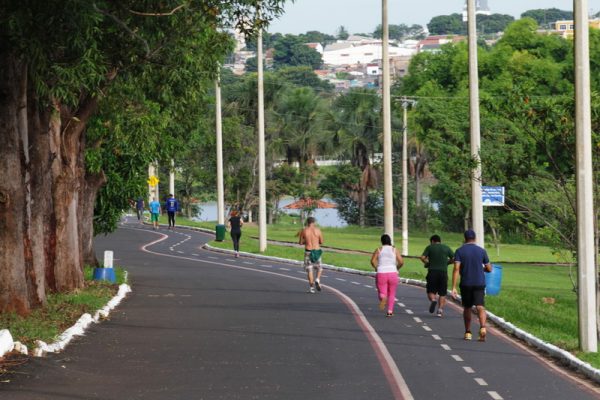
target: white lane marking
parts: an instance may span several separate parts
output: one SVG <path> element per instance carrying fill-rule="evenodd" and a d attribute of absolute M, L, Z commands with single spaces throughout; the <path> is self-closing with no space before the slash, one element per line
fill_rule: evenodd
<path fill-rule="evenodd" d="M 336 280 L 345 282 L 347 280 L 340 278 L 335 278 Z"/>
<path fill-rule="evenodd" d="M 304 275 L 305 273 L 306 272 L 300 271 L 296 271 L 296 272 Z"/>
<path fill-rule="evenodd" d="M 280 269 L 279 267 L 279 270 L 286 271 L 292 271 L 290 269 L 281 267 Z"/>
<path fill-rule="evenodd" d="M 422 320 L 418 317 L 414 317 L 412 318 L 416 321 L 414 322 L 421 323 L 422 323 Z"/>
<path fill-rule="evenodd" d="M 374 287 L 369 285 L 364 285 L 364 287 L 371 289 Z"/>
<path fill-rule="evenodd" d="M 217 260 L 219 258 L 212 256 L 208 256 L 209 259 Z"/>
<path fill-rule="evenodd" d="M 412 315 L 413 313 L 413 311 L 409 309 L 407 309 L 405 310 L 407 314 Z"/>
<path fill-rule="evenodd" d="M 469 373 L 471 374 L 476 372 L 470 367 L 466 366 L 462 368 L 466 371 L 465 372 Z"/>
<path fill-rule="evenodd" d="M 398 302 L 398 304 L 397 302 L 398 306 L 403 307 L 405 307 L 405 304 L 403 303 Z"/>
<path fill-rule="evenodd" d="M 269 268 L 273 268 L 273 266 L 265 264 L 261 264 L 260 266 L 262 267 Z"/>
<path fill-rule="evenodd" d="M 234 259 L 226 259 L 226 261 L 232 262 L 236 262 L 236 260 Z"/>
<path fill-rule="evenodd" d="M 449 351 L 451 350 L 451 347 L 449 345 L 445 344 L 441 344 L 441 346 L 444 350 Z"/>
<path fill-rule="evenodd" d="M 481 386 L 488 386 L 487 382 L 484 379 L 480 378 L 474 378 L 475 381 Z"/>
<path fill-rule="evenodd" d="M 433 334 L 432 336 L 434 340 L 438 340 L 438 341 L 442 340 L 440 336 L 436 334 Z"/>
<path fill-rule="evenodd" d="M 423 329 L 429 332 L 433 330 L 428 326 L 426 325 L 421 326 L 423 327 Z"/>
<path fill-rule="evenodd" d="M 324 278 L 328 278 L 330 276 L 327 275 L 323 275 L 320 277 Z"/>
<path fill-rule="evenodd" d="M 392 392 L 395 400 L 415 400 L 390 353 L 380 337 L 355 302 L 341 291 L 331 287 L 327 288 L 341 298 L 353 314 L 357 322 L 367 336 L 380 363 L 386 378 L 391 387 Z M 304 279 L 269 271 L 263 271 L 246 267 L 203 260 L 204 263 L 262 273 L 275 275 L 304 282 Z M 162 238 L 141 247 L 141 250 L 151 254 L 155 254 L 161 256 L 183 259 L 197 262 L 200 260 L 185 257 L 154 252 L 146 248 L 150 246 L 166 239 L 168 236 L 162 234 Z"/>
<path fill-rule="evenodd" d="M 244 261 L 241 263 L 248 265 L 254 265 L 254 263 L 252 262 Z"/>
<path fill-rule="evenodd" d="M 184 254 L 184 252 L 182 251 L 177 251 L 177 253 Z"/>
<path fill-rule="evenodd" d="M 497 400 L 503 400 L 503 399 L 497 392 L 493 391 L 488 391 L 488 393 L 492 399 Z"/>
<path fill-rule="evenodd" d="M 451 356 L 455 361 L 459 362 L 463 362 L 464 360 L 458 355 L 451 355 Z"/>
<path fill-rule="evenodd" d="M 355 285 L 361 285 L 359 284 L 361 283 L 357 282 L 352 281 L 351 283 Z"/>
<path fill-rule="evenodd" d="M 193 253 L 192 252 L 192 256 L 199 256 L 199 254 Z"/>
<path fill-rule="evenodd" d="M 170 252 L 171 251 L 174 251 L 173 247 L 169 247 Z"/>

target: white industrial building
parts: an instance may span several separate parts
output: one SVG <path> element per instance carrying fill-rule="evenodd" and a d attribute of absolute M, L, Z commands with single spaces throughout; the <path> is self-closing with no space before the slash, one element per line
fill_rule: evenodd
<path fill-rule="evenodd" d="M 327 65 L 345 65 L 368 64 L 374 61 L 382 59 L 382 48 L 381 44 L 357 44 L 345 42 L 340 42 L 327 45 L 323 53 L 323 62 Z M 413 56 L 417 51 L 413 48 L 408 48 L 389 46 L 389 57 Z"/>

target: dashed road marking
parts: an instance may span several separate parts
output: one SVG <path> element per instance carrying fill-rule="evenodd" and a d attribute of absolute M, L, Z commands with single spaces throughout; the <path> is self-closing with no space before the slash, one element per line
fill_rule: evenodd
<path fill-rule="evenodd" d="M 351 283 L 355 285 L 361 285 L 359 284 L 361 283 L 357 282 L 352 281 Z"/>
<path fill-rule="evenodd" d="M 279 268 L 279 270 L 286 271 L 292 271 L 290 269 L 286 268 Z"/>
<path fill-rule="evenodd" d="M 493 391 L 488 391 L 488 393 L 492 399 L 497 400 L 503 400 L 503 399 L 497 392 Z"/>
<path fill-rule="evenodd" d="M 470 367 L 466 366 L 462 368 L 466 371 L 465 372 L 469 373 L 471 374 L 476 372 Z"/>
<path fill-rule="evenodd" d="M 262 267 L 269 268 L 273 268 L 273 266 L 265 264 L 261 264 L 260 266 Z"/>
<path fill-rule="evenodd" d="M 438 340 L 438 341 L 442 340 L 440 336 L 436 334 L 433 334 L 432 336 L 434 340 Z"/>
<path fill-rule="evenodd" d="M 398 306 L 403 307 L 405 307 L 405 304 L 403 303 L 398 302 L 398 304 L 397 302 Z"/>
<path fill-rule="evenodd" d="M 254 265 L 254 263 L 252 262 L 244 261 L 241 263 L 248 265 Z"/>
<path fill-rule="evenodd" d="M 422 323 L 422 320 L 418 317 L 414 317 L 412 318 L 416 321 L 414 322 L 421 323 Z"/>
<path fill-rule="evenodd" d="M 413 311 L 409 309 L 407 309 L 405 310 L 407 314 L 412 315 L 413 313 Z"/>
<path fill-rule="evenodd" d="M 236 260 L 234 259 L 226 259 L 226 261 L 232 262 L 236 262 Z"/>
<path fill-rule="evenodd" d="M 177 251 L 177 253 L 184 254 L 184 252 L 182 251 Z"/>
<path fill-rule="evenodd" d="M 433 330 L 428 326 L 426 325 L 421 326 L 423 327 L 423 329 L 429 332 Z"/>
<path fill-rule="evenodd" d="M 481 386 L 488 386 L 487 382 L 484 379 L 480 378 L 474 378 L 475 381 Z"/>
<path fill-rule="evenodd" d="M 364 285 L 364 287 L 371 289 L 374 287 L 369 285 Z"/>
<path fill-rule="evenodd" d="M 219 258 L 212 256 L 208 256 L 209 259 L 217 260 Z"/>
<path fill-rule="evenodd" d="M 192 253 L 192 256 L 199 256 L 199 254 Z"/>
<path fill-rule="evenodd" d="M 173 247 L 169 247 L 170 252 L 171 251 L 174 251 Z"/>
<path fill-rule="evenodd" d="M 347 280 L 340 278 L 335 278 L 336 280 L 345 282 Z"/>
<path fill-rule="evenodd" d="M 458 355 L 451 355 L 451 356 L 455 361 L 459 362 L 463 362 L 464 360 Z"/>
<path fill-rule="evenodd" d="M 451 347 L 449 345 L 445 344 L 441 344 L 441 346 L 444 350 L 449 351 L 451 350 Z"/>

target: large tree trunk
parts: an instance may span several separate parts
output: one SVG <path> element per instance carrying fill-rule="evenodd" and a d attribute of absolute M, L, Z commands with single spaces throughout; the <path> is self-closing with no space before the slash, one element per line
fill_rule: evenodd
<path fill-rule="evenodd" d="M 92 221 L 93 221 L 95 201 L 99 190 L 106 181 L 106 176 L 103 173 L 99 174 L 86 174 L 82 190 L 80 194 L 81 198 L 81 203 L 79 220 L 88 222 L 81 225 L 81 248 L 83 261 L 84 265 L 97 266 L 99 265 L 93 246 L 94 230 Z"/>
<path fill-rule="evenodd" d="M 101 183 L 95 182 L 85 183 L 83 134 L 87 122 L 96 108 L 96 99 L 84 96 L 74 113 L 55 102 L 51 108 L 35 96 L 32 83 L 27 81 L 27 67 L 15 57 L 0 49 L 0 144 L 0 169 L 4 174 L 0 184 L 0 311 L 14 311 L 23 314 L 46 301 L 46 291 L 69 291 L 83 287 L 83 254 L 91 251 L 92 211 L 81 205 L 93 208 L 96 193 Z"/>

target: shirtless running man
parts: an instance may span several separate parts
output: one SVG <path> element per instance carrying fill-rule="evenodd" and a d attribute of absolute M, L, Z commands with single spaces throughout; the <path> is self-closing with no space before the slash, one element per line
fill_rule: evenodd
<path fill-rule="evenodd" d="M 321 258 L 322 251 L 319 246 L 323 243 L 323 237 L 320 229 L 315 226 L 315 218 L 309 216 L 306 221 L 306 227 L 300 232 L 299 239 L 299 244 L 303 244 L 305 246 L 304 259 L 304 267 L 308 277 L 309 287 L 309 293 L 315 293 L 315 289 L 321 292 L 320 278 L 322 273 Z M 317 271 L 317 275 L 315 280 L 313 271 L 316 267 Z"/>

